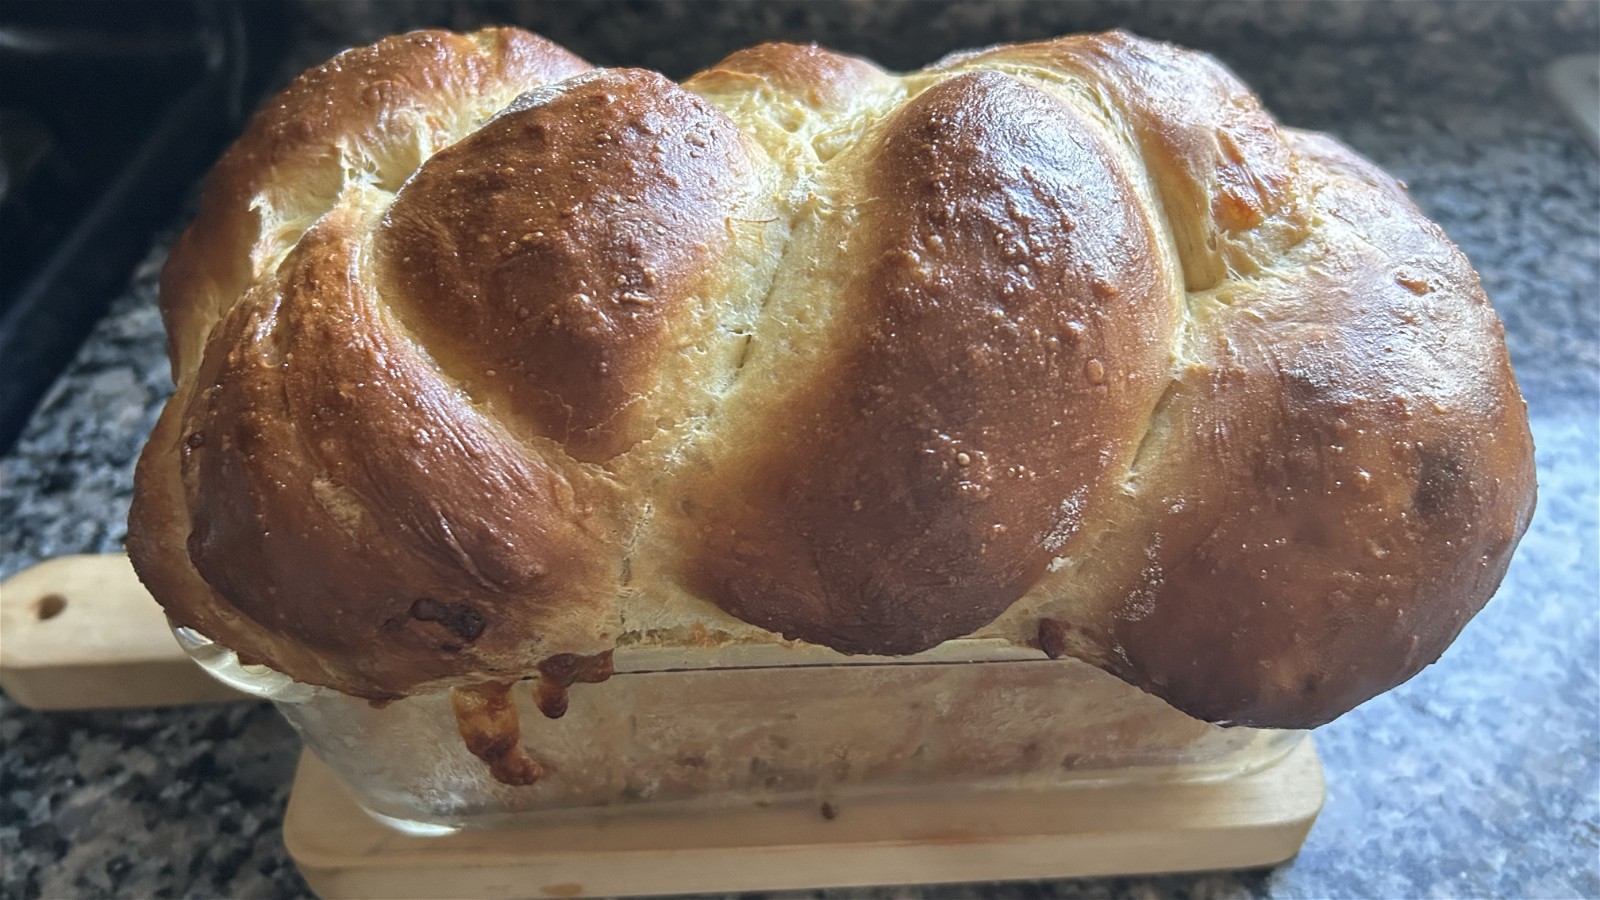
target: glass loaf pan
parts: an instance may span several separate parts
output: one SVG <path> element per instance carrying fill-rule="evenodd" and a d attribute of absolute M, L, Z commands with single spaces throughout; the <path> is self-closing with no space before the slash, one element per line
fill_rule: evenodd
<path fill-rule="evenodd" d="M 784 645 L 618 649 L 609 681 L 572 685 L 566 715 L 552 720 L 539 711 L 531 681 L 512 688 L 524 747 L 544 770 L 536 784 L 511 787 L 492 778 L 488 765 L 468 751 L 457 729 L 449 691 L 417 695 L 379 707 L 335 691 L 299 684 L 264 666 L 241 666 L 232 652 L 187 629 L 177 628 L 180 643 L 213 676 L 254 696 L 270 699 L 373 817 L 412 834 L 515 824 L 519 818 L 594 807 L 646 804 L 653 810 L 712 809 L 732 804 L 839 803 L 857 794 L 944 786 L 1015 788 L 1149 781 L 1222 779 L 1255 772 L 1281 759 L 1305 733 L 1215 726 L 1196 720 L 1082 661 L 1045 659 L 1036 651 L 985 639 L 953 641 L 909 658 L 847 657 L 819 647 Z"/>

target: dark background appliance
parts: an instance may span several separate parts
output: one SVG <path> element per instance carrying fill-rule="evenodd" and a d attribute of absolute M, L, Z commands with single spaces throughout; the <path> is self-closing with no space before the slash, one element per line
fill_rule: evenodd
<path fill-rule="evenodd" d="M 172 222 L 200 175 L 238 128 L 286 46 L 288 6 L 279 3 L 135 2 L 11 2 L 0 5 L 0 452 L 11 446 L 34 406 L 150 246 L 155 231 Z"/>

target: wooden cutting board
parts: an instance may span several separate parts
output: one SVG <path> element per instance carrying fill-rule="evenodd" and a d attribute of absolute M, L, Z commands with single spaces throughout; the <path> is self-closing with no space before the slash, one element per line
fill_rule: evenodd
<path fill-rule="evenodd" d="M 211 678 L 186 655 L 171 633 L 165 614 L 137 579 L 125 554 L 60 556 L 31 567 L 0 583 L 0 687 L 17 703 L 38 710 L 73 710 L 184 705 L 240 699 L 243 695 Z"/>
<path fill-rule="evenodd" d="M 1324 774 L 1309 738 L 1280 762 L 1252 775 L 1212 782 L 1168 782 L 1014 790 L 946 785 L 841 802 L 827 817 L 813 804 L 747 806 L 666 817 L 643 803 L 534 817 L 519 827 L 424 836 L 400 833 L 369 817 L 329 769 L 308 752 L 302 755 L 285 818 L 283 840 L 311 888 L 325 898 L 587 897 L 1010 880 L 1247 868 L 1277 864 L 1297 854 L 1324 802 Z M 142 588 L 123 555 L 85 555 L 49 560 L 0 583 L 0 685 L 15 701 L 42 711 L 173 705 L 237 699 L 242 696 L 209 678 L 177 645 L 158 606 Z"/>
<path fill-rule="evenodd" d="M 285 841 L 303 876 L 318 894 L 326 898 L 591 897 L 1042 879 L 1251 868 L 1277 864 L 1297 854 L 1324 801 L 1323 770 L 1309 738 L 1280 762 L 1253 775 L 1207 783 L 1164 783 L 1029 790 L 980 790 L 954 786 L 839 802 L 828 819 L 815 804 L 738 808 L 670 819 L 634 806 L 597 810 L 585 820 L 559 815 L 514 829 L 466 830 L 443 836 L 408 836 L 378 824 L 364 814 L 332 772 L 309 754 L 303 755 L 284 825 Z"/>

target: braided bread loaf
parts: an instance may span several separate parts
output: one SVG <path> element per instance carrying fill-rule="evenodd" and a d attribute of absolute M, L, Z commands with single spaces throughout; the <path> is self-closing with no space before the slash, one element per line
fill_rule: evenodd
<path fill-rule="evenodd" d="M 1534 505 L 1533 447 L 1497 320 L 1468 262 L 1385 175 L 1329 138 L 1278 127 L 1240 83 L 1208 57 L 1114 32 L 975 51 L 903 77 L 819 48 L 770 43 L 737 53 L 681 85 L 646 70 L 597 69 L 526 32 L 500 28 L 466 35 L 421 31 L 348 52 L 304 75 L 259 113 L 209 177 L 199 217 L 174 248 L 161 284 L 176 390 L 140 460 L 128 546 L 139 573 L 175 620 L 300 680 L 372 699 L 532 675 L 542 663 L 620 646 L 801 641 L 850 654 L 911 654 L 964 635 L 994 637 L 1091 662 L 1205 720 L 1284 727 L 1320 724 L 1406 679 L 1435 659 L 1496 588 Z"/>

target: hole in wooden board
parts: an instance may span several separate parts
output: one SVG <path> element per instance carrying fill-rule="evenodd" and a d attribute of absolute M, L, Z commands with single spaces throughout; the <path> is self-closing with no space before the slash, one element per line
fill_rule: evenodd
<path fill-rule="evenodd" d="M 43 621 L 51 619 L 63 612 L 67 604 L 66 598 L 58 594 L 52 593 L 43 596 L 37 601 L 34 608 L 37 619 Z"/>

